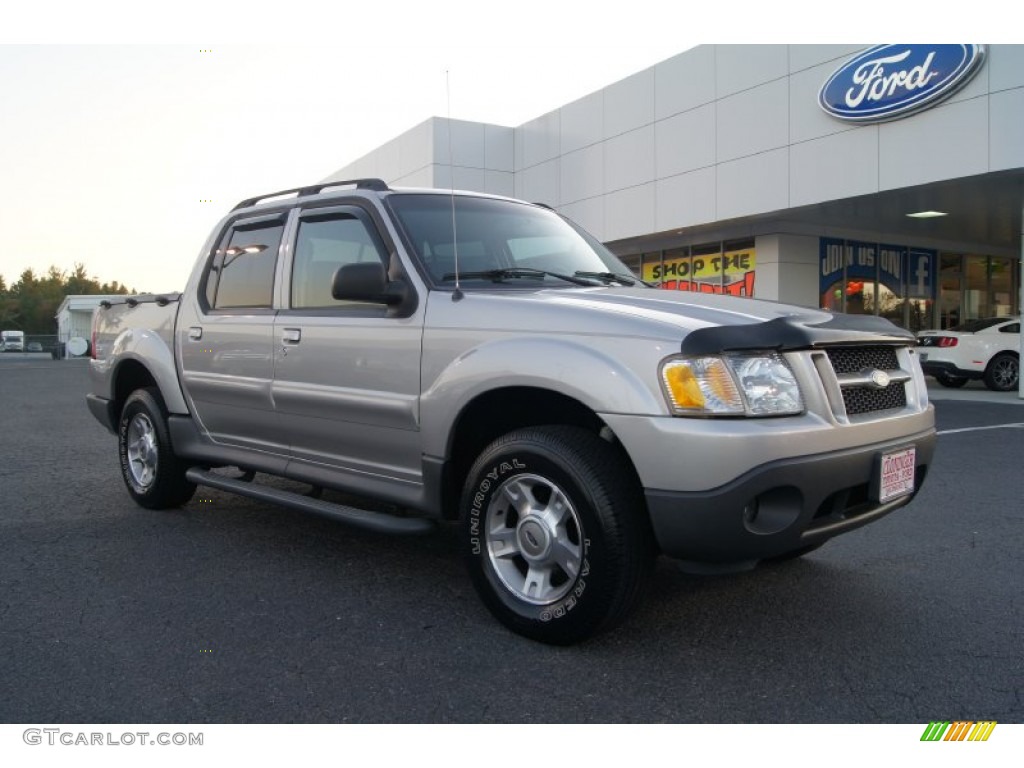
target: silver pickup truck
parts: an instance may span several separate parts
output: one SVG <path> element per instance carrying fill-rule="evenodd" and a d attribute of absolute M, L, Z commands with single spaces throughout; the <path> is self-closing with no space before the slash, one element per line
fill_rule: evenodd
<path fill-rule="evenodd" d="M 723 296 L 655 290 L 631 276 L 624 264 L 588 234 L 546 207 L 481 194 L 390 189 L 379 179 L 363 179 L 286 191 L 243 201 L 220 222 L 204 246 L 183 294 L 135 296 L 101 306 L 94 316 L 89 409 L 118 439 L 121 471 L 129 493 L 143 508 L 183 506 L 201 484 L 325 515 L 385 533 L 421 533 L 442 521 L 456 521 L 471 579 L 487 607 L 511 630 L 548 643 L 571 644 L 620 623 L 639 602 L 657 553 L 717 569 L 797 556 L 908 503 L 921 487 L 935 446 L 934 418 L 911 334 L 881 319 Z M 291 491 L 275 476 L 311 485 L 310 492 Z"/>

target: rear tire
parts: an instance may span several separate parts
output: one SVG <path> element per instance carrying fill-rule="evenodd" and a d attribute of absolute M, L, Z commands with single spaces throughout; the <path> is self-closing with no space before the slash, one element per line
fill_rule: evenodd
<path fill-rule="evenodd" d="M 547 644 L 569 645 L 619 625 L 639 605 L 652 568 L 655 550 L 641 491 L 618 450 L 595 434 L 576 427 L 548 426 L 516 430 L 496 440 L 483 451 L 468 474 L 461 505 L 462 548 L 474 587 L 492 614 L 512 631 Z"/>
<path fill-rule="evenodd" d="M 165 509 L 178 507 L 188 502 L 195 492 L 196 486 L 185 478 L 186 466 L 174 455 L 167 425 L 167 412 L 158 390 L 154 387 L 136 390 L 128 397 L 122 410 L 118 428 L 118 445 L 122 477 L 129 493 L 139 506 L 150 509 Z"/>
<path fill-rule="evenodd" d="M 990 362 L 984 374 L 984 382 L 989 389 L 1000 392 L 1012 391 L 1018 388 L 1019 376 L 1019 360 L 1017 356 L 1007 352 L 1003 352 L 995 356 Z"/>
<path fill-rule="evenodd" d="M 967 383 L 967 379 L 962 377 L 958 377 L 945 373 L 938 373 L 934 376 L 937 382 L 944 387 L 951 388 L 961 388 Z"/>

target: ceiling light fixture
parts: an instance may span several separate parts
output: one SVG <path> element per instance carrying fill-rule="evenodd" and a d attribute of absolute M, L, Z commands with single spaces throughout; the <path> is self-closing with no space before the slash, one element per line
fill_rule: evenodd
<path fill-rule="evenodd" d="M 914 218 L 931 218 L 947 216 L 949 213 L 944 212 L 928 210 L 905 214 L 907 217 Z"/>

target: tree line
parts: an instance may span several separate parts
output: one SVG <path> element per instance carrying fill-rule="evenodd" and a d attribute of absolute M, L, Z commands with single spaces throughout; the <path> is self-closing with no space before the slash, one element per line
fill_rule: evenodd
<path fill-rule="evenodd" d="M 56 333 L 55 314 L 66 295 L 131 294 L 136 292 L 116 281 L 101 283 L 94 278 L 89 277 L 84 264 L 76 263 L 70 273 L 52 265 L 44 276 L 39 276 L 30 268 L 23 271 L 17 281 L 9 287 L 0 274 L 0 327 L 4 330 L 21 330 L 28 334 L 48 335 Z"/>

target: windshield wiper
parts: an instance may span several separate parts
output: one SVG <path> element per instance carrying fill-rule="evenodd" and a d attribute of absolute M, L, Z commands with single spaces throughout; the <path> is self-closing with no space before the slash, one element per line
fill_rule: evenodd
<path fill-rule="evenodd" d="M 457 275 L 453 273 L 447 273 L 442 276 L 442 281 L 454 280 L 457 276 L 461 279 L 471 279 L 478 278 L 487 279 L 497 282 L 510 278 L 537 277 L 543 277 L 548 276 L 560 279 L 574 284 L 591 287 L 595 285 L 591 280 L 585 279 L 583 275 L 573 276 L 545 270 L 521 267 L 506 268 L 478 271 L 462 272 Z"/>
<path fill-rule="evenodd" d="M 654 287 L 653 284 L 630 275 L 608 272 L 575 271 L 575 276 L 599 279 L 606 283 L 616 283 L 626 286 L 634 286 L 638 282 L 649 287 Z"/>

